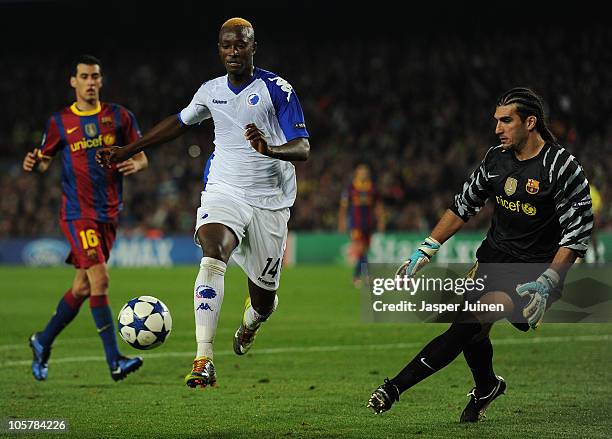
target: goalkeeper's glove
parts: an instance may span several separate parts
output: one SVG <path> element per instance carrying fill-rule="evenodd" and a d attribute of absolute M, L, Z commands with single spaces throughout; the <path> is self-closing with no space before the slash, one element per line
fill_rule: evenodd
<path fill-rule="evenodd" d="M 560 278 L 557 272 L 549 268 L 535 281 L 529 282 L 521 285 L 517 285 L 516 291 L 522 298 L 531 294 L 531 299 L 522 312 L 529 325 L 532 329 L 536 329 L 542 322 L 548 298 L 551 292 L 559 283 Z"/>
<path fill-rule="evenodd" d="M 405 261 L 398 269 L 396 273 L 396 277 L 404 278 L 404 276 L 413 277 L 423 266 L 427 264 L 439 249 L 441 245 L 440 243 L 431 237 L 428 237 L 413 253 L 408 260 Z"/>

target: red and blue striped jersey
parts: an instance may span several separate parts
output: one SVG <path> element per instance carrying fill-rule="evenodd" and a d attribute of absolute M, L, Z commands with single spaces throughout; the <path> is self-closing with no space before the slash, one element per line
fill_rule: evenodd
<path fill-rule="evenodd" d="M 370 180 L 360 182 L 355 179 L 343 193 L 341 202 L 348 206 L 348 210 L 350 230 L 357 229 L 364 232 L 371 233 L 375 227 L 375 215 L 374 213 L 375 207 L 379 200 L 373 182 Z"/>
<path fill-rule="evenodd" d="M 87 111 L 78 110 L 76 103 L 53 114 L 48 120 L 43 138 L 40 152 L 42 156 L 51 157 L 61 154 L 62 164 L 62 198 L 60 216 L 62 220 L 91 219 L 101 222 L 114 222 L 122 208 L 122 175 L 114 165 L 110 168 L 102 168 L 95 160 L 95 154 L 98 147 L 115 145 L 122 146 L 130 143 L 141 137 L 140 129 L 134 116 L 130 111 L 119 105 L 101 102 L 95 110 Z"/>

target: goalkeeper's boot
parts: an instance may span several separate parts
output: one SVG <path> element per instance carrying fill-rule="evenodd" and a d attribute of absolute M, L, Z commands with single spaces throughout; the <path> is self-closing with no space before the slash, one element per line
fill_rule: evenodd
<path fill-rule="evenodd" d="M 111 376 L 114 381 L 118 381 L 123 379 L 129 374 L 135 371 L 141 367 L 143 363 L 143 359 L 140 357 L 128 358 L 130 357 L 120 356 L 117 360 L 110 365 Z"/>
<path fill-rule="evenodd" d="M 206 357 L 202 356 L 196 358 L 193 363 L 192 371 L 185 377 L 185 384 L 191 388 L 211 386 L 216 387 L 216 373 L 214 365 L 212 361 Z"/>
<path fill-rule="evenodd" d="M 39 333 L 33 333 L 29 339 L 29 345 L 31 348 L 33 355 L 32 366 L 31 366 L 33 375 L 37 381 L 43 381 L 47 379 L 48 371 L 48 364 L 51 348 L 43 345 L 38 339 Z"/>
<path fill-rule="evenodd" d="M 481 396 L 479 391 L 475 388 L 467 395 L 471 397 L 460 418 L 460 422 L 476 422 L 485 417 L 485 411 L 494 399 L 505 393 L 506 385 L 504 379 L 500 376 L 496 376 L 497 381 L 492 390 L 487 394 Z"/>
<path fill-rule="evenodd" d="M 380 414 L 390 409 L 395 401 L 399 401 L 399 389 L 386 378 L 383 384 L 376 389 L 371 396 L 366 407 L 371 408 L 375 414 Z"/>
<path fill-rule="evenodd" d="M 245 309 L 243 315 L 242 321 L 239 327 L 235 333 L 233 340 L 233 344 L 234 352 L 238 355 L 242 355 L 246 354 L 252 345 L 256 336 L 257 330 L 259 329 L 260 323 L 253 329 L 248 328 L 245 323 L 245 318 L 246 312 L 251 305 L 250 297 L 247 297 L 245 304 Z"/>

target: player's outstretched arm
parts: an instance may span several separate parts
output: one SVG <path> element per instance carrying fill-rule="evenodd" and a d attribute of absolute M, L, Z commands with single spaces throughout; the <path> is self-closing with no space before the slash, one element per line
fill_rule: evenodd
<path fill-rule="evenodd" d="M 274 146 L 268 145 L 263 132 L 254 124 L 251 123 L 246 126 L 245 136 L 255 150 L 264 155 L 281 160 L 288 161 L 307 161 L 310 151 L 310 145 L 307 138 L 297 138 L 279 146 Z"/>
<path fill-rule="evenodd" d="M 153 147 L 165 143 L 178 137 L 188 131 L 189 126 L 183 125 L 180 121 L 178 115 L 172 115 L 161 121 L 145 134 L 143 137 L 132 143 L 123 147 L 110 147 L 100 148 L 96 154 L 96 161 L 102 166 L 109 167 L 113 163 L 118 163 L 123 162 L 147 148 Z"/>
<path fill-rule="evenodd" d="M 411 277 L 419 270 L 429 262 L 437 252 L 443 243 L 453 236 L 456 232 L 462 228 L 465 223 L 463 219 L 457 215 L 452 210 L 447 209 L 438 222 L 430 235 L 397 270 L 396 276 L 402 277 L 406 276 Z"/>
<path fill-rule="evenodd" d="M 22 165 L 22 169 L 26 172 L 36 171 L 41 173 L 46 172 L 50 165 L 53 158 L 49 157 L 43 156 L 40 149 L 36 148 L 32 151 L 28 152 L 24 158 Z"/>

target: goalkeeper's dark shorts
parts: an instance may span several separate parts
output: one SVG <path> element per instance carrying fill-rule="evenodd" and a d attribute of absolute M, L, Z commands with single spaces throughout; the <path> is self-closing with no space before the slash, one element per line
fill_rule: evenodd
<path fill-rule="evenodd" d="M 522 313 L 524 307 L 530 302 L 530 296 L 520 297 L 516 291 L 518 285 L 534 281 L 551 265 L 547 263 L 485 263 L 478 260 L 466 276 L 473 279 L 482 279 L 485 288 L 465 292 L 464 298 L 470 303 L 475 303 L 483 297 L 487 293 L 495 291 L 501 291 L 506 293 L 511 299 L 514 305 L 514 309 L 512 315 L 507 318 L 517 329 L 525 332 L 529 330 L 529 326 Z M 547 301 L 547 308 L 553 303 L 561 297 L 561 288 L 555 288 L 551 293 Z"/>

